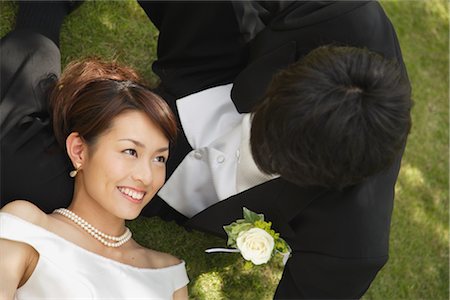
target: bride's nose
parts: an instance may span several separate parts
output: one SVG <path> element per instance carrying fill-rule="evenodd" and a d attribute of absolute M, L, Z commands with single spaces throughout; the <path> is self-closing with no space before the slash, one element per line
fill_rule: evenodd
<path fill-rule="evenodd" d="M 151 164 L 148 164 L 142 163 L 137 165 L 133 172 L 132 177 L 134 180 L 139 181 L 145 185 L 147 186 L 151 184 L 153 180 L 153 172 Z"/>

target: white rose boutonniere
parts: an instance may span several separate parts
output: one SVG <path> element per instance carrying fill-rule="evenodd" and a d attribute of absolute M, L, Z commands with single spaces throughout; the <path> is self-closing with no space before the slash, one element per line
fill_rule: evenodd
<path fill-rule="evenodd" d="M 256 265 L 267 263 L 271 258 L 274 247 L 274 238 L 268 233 L 264 230 L 259 228 L 253 228 L 246 231 L 240 232 L 236 240 L 236 244 L 242 255 L 245 259 L 250 261 Z"/>
<path fill-rule="evenodd" d="M 264 215 L 255 213 L 244 207 L 243 210 L 244 219 L 240 219 L 228 225 L 224 226 L 224 230 L 227 232 L 228 238 L 228 246 L 236 249 L 228 249 L 216 248 L 205 250 L 209 253 L 214 252 L 240 252 L 244 259 L 251 262 L 255 265 L 260 265 L 268 262 L 275 254 L 279 254 L 283 255 L 283 263 L 286 263 L 291 251 L 289 246 L 271 227 L 272 223 L 264 221 Z"/>

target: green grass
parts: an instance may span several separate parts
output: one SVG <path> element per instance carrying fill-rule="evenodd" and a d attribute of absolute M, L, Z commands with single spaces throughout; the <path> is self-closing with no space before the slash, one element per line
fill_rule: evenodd
<path fill-rule="evenodd" d="M 383 5 L 397 29 L 405 61 L 413 87 L 413 96 L 415 103 L 413 110 L 413 126 L 404 157 L 402 167 L 396 189 L 396 197 L 390 241 L 390 261 L 376 279 L 365 298 L 376 299 L 449 299 L 448 286 L 449 281 L 448 260 L 449 241 L 448 228 L 449 221 L 448 216 L 448 151 L 449 51 L 449 14 L 447 1 L 382 1 Z"/>
<path fill-rule="evenodd" d="M 429 0 L 425 1 L 381 1 L 397 30 L 411 81 L 415 103 L 413 111 L 413 126 L 404 157 L 401 171 L 397 186 L 390 242 L 390 261 L 380 272 L 364 298 L 369 299 L 448 299 L 449 270 L 448 189 L 448 137 L 449 65 L 448 56 L 449 16 L 448 5 L 445 0 Z M 141 218 L 130 223 L 137 240 L 148 247 L 168 252 L 186 260 L 190 280 L 189 288 L 192 299 L 271 299 L 282 270 L 279 261 L 267 266 L 247 270 L 237 254 L 204 254 L 204 249 L 217 246 L 224 246 L 225 241 L 199 232 L 189 232 L 173 223 L 166 223 L 157 218 Z M 85 3 L 65 20 L 61 35 L 61 48 L 63 65 L 75 58 L 94 55 L 109 59 L 115 59 L 135 67 L 149 83 L 155 84 L 158 80 L 151 71 L 151 62 L 155 59 L 157 32 L 135 1 L 98 1 Z M 17 8 L 14 2 L 0 1 L 0 36 L 5 35 L 14 25 L 14 18 Z"/>

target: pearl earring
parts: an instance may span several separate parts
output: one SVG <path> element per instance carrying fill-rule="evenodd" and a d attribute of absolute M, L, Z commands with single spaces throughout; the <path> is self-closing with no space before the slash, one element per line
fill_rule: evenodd
<path fill-rule="evenodd" d="M 77 174 L 80 168 L 80 166 L 77 166 L 75 170 L 70 171 L 69 176 L 72 178 L 76 177 Z"/>

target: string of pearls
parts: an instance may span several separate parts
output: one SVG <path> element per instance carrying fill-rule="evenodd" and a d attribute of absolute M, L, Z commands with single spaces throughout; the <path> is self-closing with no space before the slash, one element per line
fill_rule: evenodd
<path fill-rule="evenodd" d="M 78 225 L 92 236 L 103 244 L 108 247 L 119 247 L 128 241 L 132 236 L 130 229 L 126 227 L 125 233 L 120 236 L 114 236 L 108 235 L 104 233 L 97 229 L 82 218 L 73 212 L 67 209 L 63 208 L 55 209 L 54 213 L 60 214 L 69 219 Z"/>

